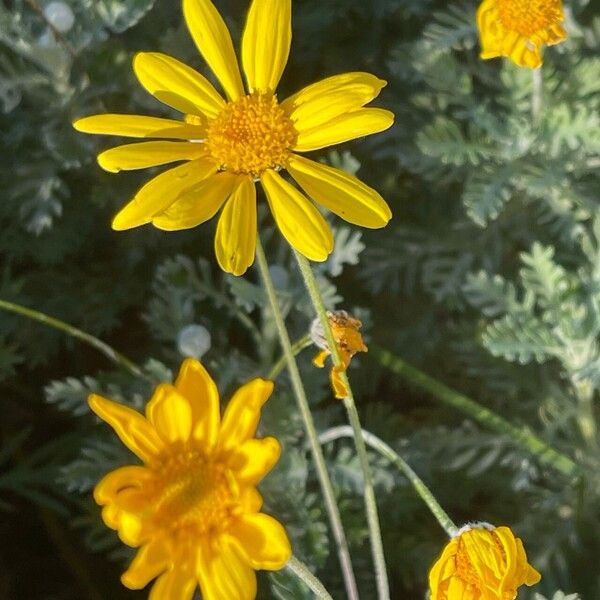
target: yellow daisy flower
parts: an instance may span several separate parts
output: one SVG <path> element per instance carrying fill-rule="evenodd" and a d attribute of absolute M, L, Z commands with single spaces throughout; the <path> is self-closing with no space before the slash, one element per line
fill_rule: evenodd
<path fill-rule="evenodd" d="M 527 557 L 521 540 L 515 536 L 508 527 L 502 526 L 497 528 L 486 523 L 476 523 L 463 527 L 446 546 L 442 554 L 430 571 L 429 580 L 432 600 L 513 600 L 517 598 L 517 588 L 524 584 L 530 586 L 540 582 L 541 576 L 527 561 Z"/>
<path fill-rule="evenodd" d="M 116 530 L 124 543 L 140 549 L 122 579 L 123 584 L 130 589 L 140 589 L 156 578 L 149 596 L 150 600 L 191 600 L 199 585 L 204 600 L 253 600 L 256 595 L 256 569 L 276 570 L 284 566 L 291 556 L 290 543 L 282 524 L 260 511 L 262 499 L 255 487 L 280 457 L 280 443 L 272 437 L 254 439 L 262 407 L 272 392 L 273 382 L 256 379 L 239 388 L 229 403 L 221 419 L 217 387 L 203 366 L 195 359 L 187 359 L 183 364 L 175 384 L 160 384 L 145 409 L 145 417 L 128 407 L 96 395 L 90 395 L 89 405 L 98 416 L 111 425 L 123 443 L 142 460 L 143 465 L 125 466 L 112 471 L 99 482 L 94 491 L 95 501 L 103 507 L 102 516 L 107 526 Z"/>
<path fill-rule="evenodd" d="M 561 0 L 484 0 L 478 9 L 477 18 L 482 47 L 481 58 L 488 59 L 502 56 L 509 57 L 516 65 L 538 69 L 542 64 L 541 47 L 545 45 L 554 45 L 566 39 L 566 32 L 563 27 L 564 16 Z"/>
<path fill-rule="evenodd" d="M 337 347 L 343 363 L 340 367 L 333 365 L 330 374 L 331 384 L 337 399 L 344 399 L 348 394 L 346 387 L 339 374 L 346 371 L 354 355 L 359 352 L 367 352 L 368 350 L 359 331 L 363 322 L 350 316 L 346 311 L 341 310 L 328 313 L 328 318 Z M 320 320 L 316 318 L 313 322 L 311 329 L 311 337 L 313 341 L 321 350 L 313 359 L 313 364 L 319 368 L 324 368 L 326 360 L 331 354 Z"/>
<path fill-rule="evenodd" d="M 291 0 L 252 0 L 240 49 L 247 87 L 243 85 L 230 33 L 211 0 L 183 0 L 183 14 L 195 43 L 225 92 L 224 99 L 205 77 L 183 63 L 165 54 L 144 52 L 137 54 L 132 64 L 138 80 L 151 95 L 185 115 L 182 121 L 144 116 L 109 114 L 86 117 L 75 121 L 74 127 L 83 132 L 163 140 L 120 146 L 99 154 L 98 163 L 107 171 L 116 172 L 186 161 L 150 180 L 114 218 L 112 228 L 123 230 L 150 223 L 166 231 L 192 228 L 212 218 L 222 207 L 215 238 L 215 252 L 222 269 L 240 276 L 254 261 L 257 223 L 255 182 L 261 182 L 276 224 L 290 244 L 310 260 L 324 261 L 333 249 L 333 237 L 326 220 L 305 195 L 349 222 L 371 228 L 385 227 L 392 214 L 382 197 L 354 176 L 298 155 L 385 130 L 393 124 L 393 114 L 383 109 L 365 107 L 387 83 L 370 74 L 357 71 L 333 76 L 308 86 L 280 103 L 275 92 L 288 58 L 291 41 Z M 304 194 L 279 174 L 282 168 L 287 170 Z"/>

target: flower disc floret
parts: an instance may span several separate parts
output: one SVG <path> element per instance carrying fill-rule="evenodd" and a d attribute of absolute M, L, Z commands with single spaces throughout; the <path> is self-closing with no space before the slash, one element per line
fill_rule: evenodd
<path fill-rule="evenodd" d="M 559 0 L 500 0 L 498 3 L 498 15 L 503 24 L 506 28 L 517 32 L 524 36 L 530 37 L 540 31 L 544 31 L 548 29 L 556 23 L 562 21 L 562 12 Z"/>
<path fill-rule="evenodd" d="M 286 166 L 289 154 L 296 142 L 298 135 L 291 121 L 272 94 L 262 94 L 254 93 L 228 103 L 222 111 L 208 126 L 206 146 L 209 153 L 221 170 L 226 170 L 238 174 L 248 174 L 258 178 L 267 169 L 278 169 Z"/>

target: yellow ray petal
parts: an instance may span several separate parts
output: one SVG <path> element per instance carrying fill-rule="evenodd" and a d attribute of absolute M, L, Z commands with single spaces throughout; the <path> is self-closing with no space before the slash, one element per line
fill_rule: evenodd
<path fill-rule="evenodd" d="M 141 459 L 146 462 L 150 460 L 163 449 L 164 445 L 154 428 L 143 416 L 136 411 L 126 406 L 92 393 L 88 399 L 88 403 L 93 412 L 110 425 L 124 444 Z"/>
<path fill-rule="evenodd" d="M 253 0 L 249 10 L 242 41 L 242 62 L 248 85 L 249 91 L 270 92 L 275 91 L 287 62 L 291 43 L 291 0 Z"/>
<path fill-rule="evenodd" d="M 148 600 L 192 600 L 197 586 L 196 578 L 193 573 L 186 569 L 176 566 L 161 575 L 156 581 L 152 587 L 148 596 Z"/>
<path fill-rule="evenodd" d="M 261 182 L 265 190 L 268 201 L 275 220 L 282 234 L 291 245 L 302 254 L 313 261 L 324 261 L 333 250 L 333 237 L 328 224 L 318 210 L 293 186 L 272 170 L 268 170 L 261 176 Z"/>
<path fill-rule="evenodd" d="M 280 104 L 294 123 L 297 130 L 302 131 L 318 127 L 343 114 L 356 111 L 378 96 L 381 90 L 388 83 L 368 73 L 360 72 L 350 72 L 333 76 L 320 81 L 306 87 L 284 101 Z"/>
<path fill-rule="evenodd" d="M 348 222 L 365 227 L 372 228 L 384 227 L 391 218 L 391 212 L 388 205 L 378 193 L 355 177 L 342 171 L 293 154 L 289 160 L 287 168 L 289 172 L 307 194 L 317 202 Z"/>
<path fill-rule="evenodd" d="M 254 261 L 256 248 L 257 223 L 256 190 L 253 181 L 248 177 L 244 177 L 226 203 L 218 222 L 215 238 L 215 251 L 218 262 L 222 269 L 237 276 L 242 275 Z"/>
<path fill-rule="evenodd" d="M 133 63 L 135 74 L 143 87 L 160 101 L 186 114 L 196 114 L 200 113 L 208 117 L 215 117 L 225 105 L 224 101 L 208 80 L 195 70 L 181 62 L 167 55 L 160 53 L 141 52 L 135 55 Z"/>
<path fill-rule="evenodd" d="M 302 152 L 314 150 L 337 144 L 357 138 L 373 134 L 387 129 L 393 124 L 394 116 L 390 111 L 374 108 L 363 108 L 356 111 L 339 116 L 317 127 L 299 132 L 297 143 L 293 150 Z"/>
<path fill-rule="evenodd" d="M 223 416 L 219 440 L 219 448 L 224 451 L 234 449 L 245 441 L 254 436 L 260 417 L 262 407 L 272 393 L 274 382 L 257 378 L 240 387 L 229 402 Z"/>
<path fill-rule="evenodd" d="M 237 448 L 233 449 L 232 454 L 228 461 L 229 466 L 236 472 L 236 479 L 246 484 L 253 485 L 257 484 L 272 468 L 278 462 L 281 452 L 281 445 L 275 438 L 271 437 L 260 439 L 248 439 Z"/>
<path fill-rule="evenodd" d="M 139 466 L 124 466 L 110 472 L 98 483 L 94 489 L 94 498 L 97 504 L 104 505 L 114 501 L 118 493 L 126 489 L 140 490 L 146 484 L 152 480 L 153 476 L 151 471 L 145 467 Z"/>
<path fill-rule="evenodd" d="M 229 99 L 234 100 L 243 95 L 244 91 L 237 61 L 230 34 L 225 23 L 215 7 L 210 0 L 183 0 L 183 12 L 188 27 L 198 49 L 222 85 Z"/>
<path fill-rule="evenodd" d="M 180 194 L 176 201 L 163 212 L 153 217 L 152 222 L 155 227 L 168 231 L 173 231 L 193 228 L 213 217 L 230 195 L 234 187 L 237 176 L 226 171 L 206 178 L 198 184 Z"/>
<path fill-rule="evenodd" d="M 179 393 L 175 387 L 169 384 L 160 384 L 155 390 L 151 399 L 146 406 L 146 417 L 153 425 L 161 437 L 168 443 L 180 441 L 184 442 L 188 440 L 192 429 L 192 411 L 189 403 L 186 398 Z"/>
<path fill-rule="evenodd" d="M 203 145 L 198 143 L 182 142 L 150 141 L 124 145 L 109 149 L 98 155 L 97 159 L 100 166 L 106 171 L 116 173 L 123 170 L 136 170 L 180 161 L 197 159 L 206 155 L 206 151 Z"/>
<path fill-rule="evenodd" d="M 84 133 L 110 135 L 139 138 L 150 138 L 181 139 L 187 140 L 202 139 L 205 135 L 201 127 L 174 120 L 161 118 L 136 115 L 116 114 L 100 114 L 81 118 L 73 122 L 73 127 L 77 130 Z"/>
<path fill-rule="evenodd" d="M 205 539 L 200 542 L 196 568 L 196 572 L 204 600 L 255 600 L 257 591 L 256 576 L 254 570 L 242 559 L 229 540 L 222 537 L 214 549 Z"/>
<path fill-rule="evenodd" d="M 171 550 L 165 541 L 158 539 L 151 541 L 140 548 L 128 568 L 121 576 L 121 581 L 125 587 L 136 590 L 144 588 L 149 582 L 166 570 L 171 560 Z"/>
<path fill-rule="evenodd" d="M 116 230 L 124 230 L 143 225 L 150 222 L 155 215 L 163 211 L 176 201 L 180 194 L 216 172 L 216 166 L 208 160 L 202 158 L 191 161 L 162 173 L 148 182 L 137 192 L 135 196 L 115 217 L 112 223 L 112 228 Z"/>
<path fill-rule="evenodd" d="M 214 381 L 201 363 L 196 359 L 188 358 L 183 363 L 176 381 L 175 386 L 181 395 L 187 399 L 191 407 L 192 413 L 192 425 L 193 437 L 201 442 L 208 448 L 213 448 L 217 441 L 220 424 L 220 410 L 218 389 Z"/>
<path fill-rule="evenodd" d="M 290 542 L 283 526 L 271 516 L 260 513 L 249 515 L 243 515 L 233 523 L 230 532 L 236 546 L 249 564 L 255 569 L 261 569 L 276 570 L 282 568 L 290 558 L 292 553 Z"/>

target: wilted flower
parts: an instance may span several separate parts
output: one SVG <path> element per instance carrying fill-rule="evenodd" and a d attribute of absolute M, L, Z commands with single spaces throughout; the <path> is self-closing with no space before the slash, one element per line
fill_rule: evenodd
<path fill-rule="evenodd" d="M 478 9 L 477 18 L 481 41 L 481 58 L 487 59 L 503 56 L 508 57 L 517 65 L 538 69 L 542 64 L 541 47 L 559 43 L 566 38 L 566 32 L 563 27 L 564 16 L 561 0 L 484 0 Z"/>
<path fill-rule="evenodd" d="M 114 218 L 112 228 L 122 230 L 150 223 L 163 230 L 186 230 L 209 220 L 223 207 L 216 231 L 215 249 L 218 262 L 225 271 L 242 275 L 254 260 L 257 230 L 256 181 L 260 181 L 278 227 L 289 243 L 307 258 L 323 262 L 333 249 L 333 236 L 326 221 L 307 196 L 349 222 L 369 228 L 383 228 L 392 216 L 389 208 L 379 194 L 350 174 L 296 154 L 323 148 L 387 129 L 393 122 L 393 114 L 383 109 L 363 107 L 377 96 L 386 83 L 369 73 L 353 72 L 333 76 L 304 88 L 280 104 L 275 92 L 287 61 L 291 42 L 291 0 L 252 0 L 242 40 L 241 57 L 247 85 L 245 90 L 228 29 L 210 0 L 183 0 L 184 16 L 195 43 L 224 89 L 225 100 L 204 76 L 172 57 L 158 53 L 138 53 L 132 65 L 141 85 L 159 100 L 186 115 L 181 121 L 143 116 L 106 114 L 82 118 L 73 124 L 81 132 L 178 141 L 150 141 L 113 148 L 98 155 L 99 164 L 108 171 L 133 170 L 186 160 L 185 164 L 168 170 L 149 181 Z M 285 168 L 306 194 L 305 195 L 278 173 Z"/>
<path fill-rule="evenodd" d="M 343 366 L 332 366 L 330 377 L 336 398 L 341 399 L 347 397 L 347 389 L 340 376 L 348 367 L 353 356 L 359 352 L 367 352 L 368 350 L 359 331 L 362 326 L 361 321 L 352 317 L 345 310 L 328 312 L 328 318 Z M 323 349 L 313 358 L 313 364 L 320 368 L 324 368 L 326 359 L 331 353 L 320 320 L 315 318 L 311 327 L 311 337 L 314 344 Z"/>
<path fill-rule="evenodd" d="M 238 389 L 229 403 L 221 420 L 218 392 L 214 381 L 198 361 L 188 358 L 183 364 L 176 383 L 159 385 L 146 407 L 145 417 L 129 407 L 95 395 L 89 397 L 90 408 L 101 418 L 111 425 L 121 440 L 145 464 L 118 468 L 103 478 L 95 488 L 94 497 L 103 508 L 102 517 L 107 526 L 116 530 L 124 543 L 141 548 L 121 580 L 129 589 L 141 589 L 156 577 L 149 600 L 191 600 L 199 585 L 204 600 L 252 600 L 256 594 L 255 569 L 275 570 L 283 567 L 291 555 L 290 544 L 284 529 L 274 518 L 260 512 L 262 499 L 255 486 L 276 463 L 280 454 L 280 443 L 272 437 L 254 439 L 262 405 L 272 392 L 273 382 L 256 379 Z"/>
<path fill-rule="evenodd" d="M 506 526 L 495 527 L 486 523 L 475 523 L 464 526 L 446 546 L 442 554 L 430 571 L 429 580 L 432 600 L 514 600 L 517 596 L 517 589 L 524 584 L 529 586 L 538 583 L 542 577 L 527 561 L 527 557 L 521 540 L 515 537 L 511 530 Z"/>

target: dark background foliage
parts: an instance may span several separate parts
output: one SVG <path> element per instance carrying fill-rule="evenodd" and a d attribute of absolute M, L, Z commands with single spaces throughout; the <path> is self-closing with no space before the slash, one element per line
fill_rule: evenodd
<path fill-rule="evenodd" d="M 478 520 L 509 524 L 525 541 L 532 562 L 545 576 L 536 591 L 548 598 L 566 598 L 555 591 L 578 592 L 586 600 L 600 597 L 600 525 L 597 388 L 600 384 L 600 217 L 598 206 L 600 135 L 600 7 L 584 0 L 567 2 L 568 42 L 547 50 L 540 78 L 505 61 L 480 61 L 474 19 L 476 3 L 433 0 L 294 0 L 294 45 L 279 97 L 340 70 L 368 70 L 389 81 L 377 103 L 395 110 L 397 123 L 389 132 L 315 156 L 353 172 L 385 194 L 395 217 L 385 231 L 358 231 L 333 218 L 337 243 L 332 259 L 316 268 L 330 307 L 344 307 L 363 319 L 368 343 L 375 342 L 518 424 L 526 425 L 582 466 L 583 478 L 570 481 L 512 443 L 391 375 L 370 353 L 355 361 L 350 372 L 364 425 L 396 448 L 425 480 L 457 523 Z M 106 174 L 95 164 L 95 154 L 113 142 L 76 133 L 69 125 L 74 117 L 105 111 L 168 115 L 134 80 L 130 60 L 137 50 L 161 50 L 207 72 L 183 25 L 179 4 L 170 0 L 64 0 L 74 14 L 73 26 L 56 38 L 42 14 L 50 3 L 39 0 L 0 0 L 0 225 L 0 296 L 65 320 L 101 338 L 139 363 L 151 379 L 168 379 L 186 354 L 210 340 L 204 359 L 225 396 L 249 377 L 266 374 L 280 353 L 256 270 L 237 280 L 217 270 L 212 251 L 213 225 L 168 235 L 148 227 L 119 234 L 110 229 L 111 217 L 149 173 Z M 11 314 L 0 312 L 0 537 L 0 599 L 132 598 L 145 596 L 123 589 L 117 578 L 130 554 L 102 524 L 90 494 L 94 484 L 107 471 L 132 459 L 90 414 L 84 399 L 92 390 L 140 407 L 152 387 L 65 335 Z M 280 464 L 261 486 L 269 509 L 287 525 L 297 554 L 315 569 L 336 598 L 343 596 L 335 554 L 330 546 L 322 501 L 285 376 L 264 414 L 263 431 L 279 436 L 286 448 Z M 444 544 L 444 534 L 408 484 L 383 459 L 373 458 L 393 598 L 424 598 L 428 568 Z M 364 598 L 375 597 L 357 463 L 351 444 L 339 441 L 326 449 Z M 305 334 L 313 315 L 289 252 L 261 206 L 261 232 L 294 338 Z M 331 399 L 325 372 L 313 370 L 308 349 L 299 358 L 320 431 L 344 422 L 343 410 Z M 306 592 L 284 572 L 261 577 L 261 597 L 304 598 Z M 217 1 L 237 40 L 243 24 L 247 0 Z"/>

